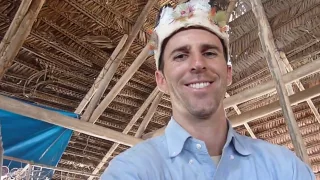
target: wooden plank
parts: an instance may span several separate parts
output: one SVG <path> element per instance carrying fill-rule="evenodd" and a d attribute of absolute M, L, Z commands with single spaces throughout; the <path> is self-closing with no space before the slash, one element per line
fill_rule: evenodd
<path fill-rule="evenodd" d="M 23 0 L 20 5 L 16 13 L 14 18 L 9 27 L 3 39 L 0 44 L 0 78 L 1 80 L 5 73 L 11 65 L 14 59 L 18 53 L 28 35 L 30 34 L 32 27 L 45 1 L 46 0 Z"/>
<path fill-rule="evenodd" d="M 280 57 L 279 53 L 277 53 L 277 49 L 275 44 L 272 31 L 264 10 L 261 0 L 251 0 L 252 10 L 256 18 L 258 23 L 259 35 L 260 40 L 269 68 L 271 74 L 276 85 L 276 90 L 279 97 L 281 108 L 282 106 L 283 115 L 288 127 L 290 136 L 297 156 L 301 158 L 307 164 L 311 165 L 308 156 L 305 145 L 295 119 L 286 90 L 285 85 L 283 81 L 283 77 L 281 75 L 277 61 Z"/>
<path fill-rule="evenodd" d="M 137 36 L 144 24 L 150 12 L 157 0 L 149 0 L 140 14 L 135 24 L 132 29 L 124 46 L 121 50 L 116 58 L 112 63 L 106 74 L 104 76 L 104 86 L 99 86 L 98 90 L 94 95 L 92 98 L 91 102 L 89 103 L 88 107 L 83 116 L 81 119 L 84 120 L 88 121 L 90 119 L 92 122 L 91 117 L 93 112 L 99 102 L 105 91 L 111 80 L 118 68 L 121 62 L 125 57 L 128 51 L 134 40 Z"/>
<path fill-rule="evenodd" d="M 120 143 L 128 146 L 132 146 L 142 141 L 142 139 L 137 138 L 106 128 L 86 122 L 81 121 L 77 119 L 65 116 L 55 112 L 28 104 L 5 96 L 0 95 L 0 109 L 1 109 L 18 114 L 28 117 L 46 122 L 52 124 L 63 127 L 82 133 L 92 136 L 111 141 Z"/>
<path fill-rule="evenodd" d="M 147 45 L 142 51 L 120 79 L 107 95 L 101 102 L 98 106 L 93 112 L 89 121 L 90 122 L 94 124 L 104 111 L 114 99 L 120 92 L 126 84 L 147 58 L 149 55 L 149 46 Z M 87 117 L 82 117 L 85 118 L 89 118 Z M 86 112 L 84 115 L 85 116 Z"/>
<path fill-rule="evenodd" d="M 159 91 L 160 90 L 156 87 L 146 100 L 133 117 L 130 121 L 129 123 L 124 130 L 123 133 L 126 134 L 130 131 L 133 126 L 142 115 L 149 105 L 154 99 L 158 93 Z M 105 164 L 112 155 L 116 149 L 117 149 L 120 144 L 118 143 L 114 143 L 112 146 L 95 169 L 92 174 L 97 174 Z M 88 178 L 88 180 L 92 180 L 93 178 L 93 176 L 92 176 Z"/>

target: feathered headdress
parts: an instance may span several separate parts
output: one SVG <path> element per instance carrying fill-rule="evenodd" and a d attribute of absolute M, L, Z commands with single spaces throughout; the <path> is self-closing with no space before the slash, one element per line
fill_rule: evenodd
<path fill-rule="evenodd" d="M 154 52 L 156 63 L 157 70 L 159 67 L 159 60 L 161 52 L 161 48 L 163 41 L 175 32 L 182 28 L 191 27 L 201 27 L 206 29 L 214 33 L 223 40 L 224 44 L 229 52 L 229 39 L 227 21 L 226 11 L 221 10 L 228 6 L 224 2 L 224 0 L 184 0 L 176 5 L 177 6 L 166 5 L 162 7 L 159 13 L 158 18 L 155 29 L 151 33 L 150 47 Z M 228 59 L 228 64 L 231 65 L 229 58 Z"/>

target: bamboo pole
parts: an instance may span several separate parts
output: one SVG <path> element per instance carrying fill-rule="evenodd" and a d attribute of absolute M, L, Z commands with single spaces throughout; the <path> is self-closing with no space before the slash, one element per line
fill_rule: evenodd
<path fill-rule="evenodd" d="M 4 156 L 4 159 L 8 160 L 22 163 L 31 165 L 27 167 L 32 168 L 32 166 L 36 166 L 41 167 L 46 169 L 50 169 L 63 172 L 66 172 L 79 175 L 88 176 L 100 177 L 100 175 L 94 174 L 90 174 L 85 172 L 73 170 L 71 170 L 64 168 L 51 166 L 38 163 L 34 163 L 34 162 L 21 159 L 13 157 L 8 156 Z"/>
<path fill-rule="evenodd" d="M 109 69 L 105 75 L 104 80 L 103 86 L 99 86 L 98 90 L 97 91 L 94 95 L 83 115 L 81 119 L 82 120 L 88 121 L 92 115 L 92 114 L 104 93 L 110 82 L 122 60 L 124 59 L 128 51 L 134 40 L 137 36 L 141 28 L 144 24 L 153 6 L 157 1 L 158 0 L 148 0 L 148 1 L 138 18 L 129 35 L 126 43 L 119 53 L 117 57 L 112 63 Z"/>
<path fill-rule="evenodd" d="M 261 43 L 270 71 L 276 85 L 276 89 L 278 94 L 283 113 L 284 118 L 288 126 L 290 136 L 292 140 L 294 147 L 297 156 L 301 158 L 301 160 L 310 165 L 310 161 L 301 135 L 294 116 L 289 100 L 283 80 L 280 72 L 278 63 L 277 62 L 276 55 L 277 53 L 279 58 L 276 47 L 274 43 L 273 35 L 269 23 L 262 5 L 261 0 L 251 0 L 252 8 L 253 13 L 254 13 L 258 23 L 259 31 L 259 36 Z"/>
<path fill-rule="evenodd" d="M 147 58 L 149 54 L 149 47 L 147 44 L 145 47 L 132 64 L 120 79 L 107 95 L 93 112 L 91 117 L 88 122 L 95 123 L 104 111 L 114 99 L 120 92 L 126 84 L 131 78 L 134 74 L 144 62 Z"/>
<path fill-rule="evenodd" d="M 46 0 L 22 0 L 17 12 L 6 33 L 3 39 L 0 44 L 0 78 L 1 80 L 5 73 L 11 65 L 15 57 L 18 53 L 28 35 L 30 34 L 32 27 L 33 23 L 35 22 L 38 15 L 45 1 Z"/>
<path fill-rule="evenodd" d="M 154 99 L 158 93 L 159 91 L 160 90 L 156 87 L 153 91 L 145 101 L 140 108 L 133 117 L 130 121 L 128 125 L 126 127 L 123 132 L 123 134 L 127 134 L 131 129 L 133 126 L 142 115 L 149 105 Z M 118 143 L 114 143 L 112 146 L 95 169 L 92 174 L 94 174 L 98 173 L 108 160 L 120 144 Z M 88 178 L 88 180 L 92 180 L 93 178 L 93 176 L 92 176 Z"/>
<path fill-rule="evenodd" d="M 122 133 L 90 123 L 81 121 L 78 119 L 62 115 L 62 114 L 38 107 L 4 96 L 0 95 L 0 109 L 2 109 L 11 112 L 42 121 L 59 126 L 82 133 L 92 136 L 111 141 L 120 143 L 128 146 L 132 146 L 142 141 L 141 139 L 126 135 Z"/>
<path fill-rule="evenodd" d="M 158 92 L 147 113 L 139 127 L 135 135 L 135 137 L 140 138 L 147 127 L 153 116 L 156 111 L 157 108 L 160 102 L 163 95 L 163 92 Z"/>
<path fill-rule="evenodd" d="M 110 67 L 111 63 L 115 60 L 118 55 L 120 51 L 123 47 L 128 37 L 129 36 L 125 34 L 120 41 L 107 62 L 92 86 L 88 92 L 79 105 L 75 111 L 76 114 L 81 114 L 82 112 L 90 101 L 93 96 L 96 92 L 100 85 L 101 83 L 101 86 L 106 86 L 103 80 L 105 76 L 104 76 Z"/>

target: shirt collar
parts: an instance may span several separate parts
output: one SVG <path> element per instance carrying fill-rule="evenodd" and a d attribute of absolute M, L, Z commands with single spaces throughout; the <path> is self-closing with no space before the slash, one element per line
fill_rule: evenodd
<path fill-rule="evenodd" d="M 167 142 L 169 155 L 170 158 L 174 157 L 180 154 L 183 148 L 185 143 L 188 138 L 191 138 L 191 135 L 184 129 L 171 117 L 171 119 L 168 124 L 168 125 L 165 130 L 165 134 Z M 249 146 L 247 145 L 246 144 L 246 139 L 239 134 L 233 129 L 231 124 L 229 120 L 227 120 L 228 124 L 228 131 L 227 140 L 225 145 L 224 148 L 228 147 L 231 143 L 231 141 L 234 146 L 236 151 L 240 154 L 246 156 L 251 154 L 251 150 Z"/>

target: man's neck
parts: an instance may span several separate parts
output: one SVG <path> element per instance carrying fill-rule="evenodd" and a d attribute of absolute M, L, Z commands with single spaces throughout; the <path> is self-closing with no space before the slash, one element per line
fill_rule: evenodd
<path fill-rule="evenodd" d="M 222 150 L 225 144 L 227 138 L 228 126 L 223 107 L 222 109 L 223 111 L 219 110 L 208 119 L 205 120 L 201 119 L 191 118 L 190 119 L 191 115 L 186 116 L 176 115 L 173 112 L 173 117 L 191 136 L 195 138 L 205 142 L 208 152 L 210 156 L 217 156 L 222 154 Z"/>

